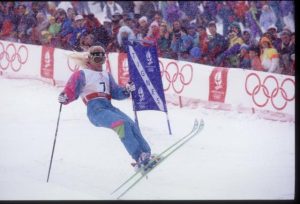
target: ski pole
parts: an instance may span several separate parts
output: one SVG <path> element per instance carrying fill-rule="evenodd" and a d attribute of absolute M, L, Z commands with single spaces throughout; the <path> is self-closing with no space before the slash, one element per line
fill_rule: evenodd
<path fill-rule="evenodd" d="M 48 172 L 47 182 L 49 181 L 50 173 L 52 165 L 52 163 L 54 152 L 56 141 L 58 129 L 60 117 L 61 112 L 62 108 L 62 103 L 60 103 L 59 113 L 57 122 L 55 134 L 53 146 L 52 151 L 51 157 L 50 164 Z"/>

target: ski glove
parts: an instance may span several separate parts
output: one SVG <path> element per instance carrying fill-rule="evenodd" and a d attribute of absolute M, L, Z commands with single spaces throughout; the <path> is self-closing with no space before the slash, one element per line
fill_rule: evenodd
<path fill-rule="evenodd" d="M 126 84 L 125 89 L 126 87 L 127 92 L 130 92 L 128 93 L 135 91 L 136 89 L 135 84 L 132 82 L 128 82 L 130 83 Z"/>
<path fill-rule="evenodd" d="M 67 102 L 68 100 L 68 99 L 67 95 L 63 92 L 59 95 L 58 99 L 59 103 L 63 103 L 63 104 Z"/>

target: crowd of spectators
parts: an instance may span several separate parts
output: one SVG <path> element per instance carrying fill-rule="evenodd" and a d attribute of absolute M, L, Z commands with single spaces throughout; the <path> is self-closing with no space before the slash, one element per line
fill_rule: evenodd
<path fill-rule="evenodd" d="M 271 1 L 265 0 L 263 1 L 102 1 L 98 2 L 76 1 L 63 2 L 57 1 L 34 1 L 30 2 L 0 1 L 0 40 L 4 40 L 31 44 L 51 46 L 68 50 L 85 51 L 92 45 L 102 45 L 109 52 L 126 52 L 125 41 L 130 40 L 142 41 L 146 45 L 155 43 L 160 57 L 187 61 L 216 66 L 249 69 L 291 75 L 295 74 L 295 64 L 294 1 Z M 99 18 L 97 14 L 91 12 L 91 6 L 99 9 L 103 17 Z M 220 24 L 223 32 L 217 32 Z"/>

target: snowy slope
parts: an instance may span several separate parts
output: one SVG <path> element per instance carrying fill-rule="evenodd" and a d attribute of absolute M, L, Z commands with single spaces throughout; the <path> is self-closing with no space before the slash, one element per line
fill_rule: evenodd
<path fill-rule="evenodd" d="M 201 117 L 205 119 L 205 127 L 200 134 L 151 173 L 148 180 L 143 180 L 122 199 L 194 200 L 259 199 L 294 199 L 295 165 L 295 124 L 259 119 L 254 115 L 242 114 L 232 112 L 203 109 L 182 109 L 168 104 L 170 123 L 174 135 L 168 135 L 166 117 L 164 113 L 153 111 L 138 112 L 139 121 L 142 132 L 152 148 L 153 152 L 157 153 L 164 148 L 189 131 L 192 126 L 194 118 Z M 53 164 L 49 183 L 46 182 L 59 108 L 57 97 L 61 90 L 39 81 L 25 80 L 0 79 L 0 200 L 99 200 L 116 199 L 109 194 L 123 181 L 134 172 L 130 165 L 131 159 L 115 133 L 109 129 L 95 127 L 89 122 L 85 112 L 85 105 L 79 100 L 63 107 L 59 127 Z M 132 105 L 130 100 L 112 101 L 115 105 L 133 118 Z"/>

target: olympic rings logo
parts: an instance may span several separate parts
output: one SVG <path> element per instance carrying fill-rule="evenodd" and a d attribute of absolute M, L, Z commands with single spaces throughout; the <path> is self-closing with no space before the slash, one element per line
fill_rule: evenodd
<path fill-rule="evenodd" d="M 11 67 L 13 71 L 17 72 L 21 69 L 22 65 L 26 63 L 28 58 L 28 49 L 26 46 L 22 45 L 17 49 L 16 47 L 13 43 L 9 43 L 5 48 L 4 43 L 0 42 L 0 68 L 4 70 L 9 69 L 7 68 Z"/>
<path fill-rule="evenodd" d="M 165 78 L 168 83 L 167 87 L 163 89 L 165 91 L 169 90 L 171 86 L 175 92 L 175 93 L 179 94 L 183 92 L 185 86 L 190 84 L 193 78 L 193 68 L 191 64 L 186 64 L 181 67 L 181 70 L 176 62 L 170 62 L 164 69 L 164 65 L 159 61 L 161 69 L 162 67 L 161 76 L 163 78 Z"/>
<path fill-rule="evenodd" d="M 253 98 L 252 99 L 256 106 L 261 107 L 262 107 L 266 106 L 270 99 L 272 105 L 275 109 L 279 111 L 284 109 L 287 106 L 288 102 L 289 102 L 295 99 L 295 94 L 293 91 L 293 96 L 288 96 L 289 90 L 295 90 L 295 82 L 294 80 L 289 78 L 285 78 L 281 83 L 279 87 L 279 81 L 274 77 L 275 76 L 269 75 L 264 79 L 262 83 L 260 78 L 256 73 L 252 73 L 247 76 L 245 84 L 245 89 L 248 95 L 249 95 Z M 250 77 L 255 78 L 256 78 L 256 82 L 254 86 L 250 91 L 249 88 L 249 79 Z M 261 96 L 263 95 L 266 99 L 263 101 L 258 102 L 257 97 L 258 95 Z M 270 89 L 271 85 L 267 86 L 267 82 L 273 82 L 273 89 Z M 287 87 L 288 83 L 292 85 L 293 89 L 287 89 L 290 87 Z M 279 101 L 281 105 L 278 105 L 278 101 Z"/>

